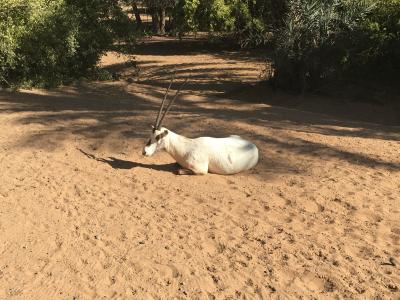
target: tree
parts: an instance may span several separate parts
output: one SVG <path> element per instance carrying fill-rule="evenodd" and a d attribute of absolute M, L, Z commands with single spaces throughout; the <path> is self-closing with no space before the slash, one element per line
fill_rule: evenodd
<path fill-rule="evenodd" d="M 142 26 L 142 22 L 140 14 L 137 3 L 137 0 L 132 0 L 131 3 L 132 11 L 135 16 L 136 23 L 138 28 L 141 28 Z"/>
<path fill-rule="evenodd" d="M 194 31 L 198 30 L 198 22 L 196 18 L 196 12 L 200 3 L 200 0 L 178 0 L 174 8 L 174 14 L 173 12 L 174 18 L 175 29 L 181 37 L 185 32 Z"/>
<path fill-rule="evenodd" d="M 166 16 L 166 9 L 174 7 L 176 1 L 172 0 L 146 0 L 145 2 L 150 11 L 152 18 L 153 32 L 156 34 L 165 34 Z"/>

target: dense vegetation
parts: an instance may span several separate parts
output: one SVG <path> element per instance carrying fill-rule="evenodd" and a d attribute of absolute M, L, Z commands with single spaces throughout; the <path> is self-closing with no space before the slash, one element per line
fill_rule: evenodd
<path fill-rule="evenodd" d="M 0 5 L 0 85 L 53 85 L 58 84 L 68 79 L 83 76 L 94 69 L 101 55 L 111 44 L 118 33 L 118 27 L 113 20 L 118 19 L 118 23 L 122 23 L 124 19 L 119 16 L 121 9 L 113 0 L 56 0 L 52 1 L 40 0 L 1 0 Z"/>
<path fill-rule="evenodd" d="M 180 37 L 191 32 L 203 31 L 232 37 L 241 47 L 273 47 L 275 52 L 273 84 L 280 88 L 304 91 L 317 88 L 328 81 L 352 77 L 394 78 L 400 67 L 400 0 L 142 0 L 53 0 L 1 0 L 0 5 L 0 85 L 6 86 L 58 84 L 67 80 L 95 73 L 99 57 L 117 41 L 123 41 L 133 45 L 137 36 L 141 34 L 172 34 Z M 150 27 L 143 21 L 141 15 L 144 11 L 152 16 Z"/>
<path fill-rule="evenodd" d="M 351 78 L 386 79 L 396 78 L 397 73 L 400 69 L 400 0 L 361 1 L 327 0 L 323 1 L 311 0 L 293 0 L 289 2 L 287 17 L 284 25 L 276 31 L 275 50 L 275 64 L 276 72 L 273 80 L 276 86 L 297 91 L 303 91 L 317 88 L 329 81 Z"/>

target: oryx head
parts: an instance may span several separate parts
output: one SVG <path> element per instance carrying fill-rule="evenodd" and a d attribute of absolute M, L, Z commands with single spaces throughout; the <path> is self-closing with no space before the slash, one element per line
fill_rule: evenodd
<path fill-rule="evenodd" d="M 169 111 L 173 103 L 178 96 L 180 92 L 187 82 L 187 78 L 184 82 L 179 88 L 176 93 L 174 97 L 170 100 L 164 112 L 163 111 L 164 106 L 165 102 L 168 97 L 168 94 L 174 80 L 175 75 L 174 75 L 167 89 L 163 99 L 155 122 L 152 127 L 152 131 L 150 137 L 148 141 L 143 149 L 142 154 L 146 156 L 150 156 L 154 154 L 158 150 L 163 149 L 165 145 L 165 138 L 168 134 L 168 130 L 162 126 L 163 120 Z"/>

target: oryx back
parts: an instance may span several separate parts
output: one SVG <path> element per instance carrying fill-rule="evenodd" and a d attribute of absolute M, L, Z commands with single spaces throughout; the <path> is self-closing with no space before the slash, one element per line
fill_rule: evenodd
<path fill-rule="evenodd" d="M 207 150 L 209 161 L 208 169 L 210 173 L 223 174 L 234 174 L 251 169 L 258 163 L 258 150 L 256 146 L 248 141 L 245 140 L 238 136 L 231 136 L 226 138 L 215 138 L 205 137 L 196 139 L 205 146 L 202 148 Z"/>

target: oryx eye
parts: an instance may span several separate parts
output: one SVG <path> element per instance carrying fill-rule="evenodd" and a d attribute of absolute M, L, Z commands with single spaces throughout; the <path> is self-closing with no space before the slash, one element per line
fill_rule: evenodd
<path fill-rule="evenodd" d="M 159 136 L 158 134 L 155 138 L 157 142 L 162 138 L 161 133 Z"/>

